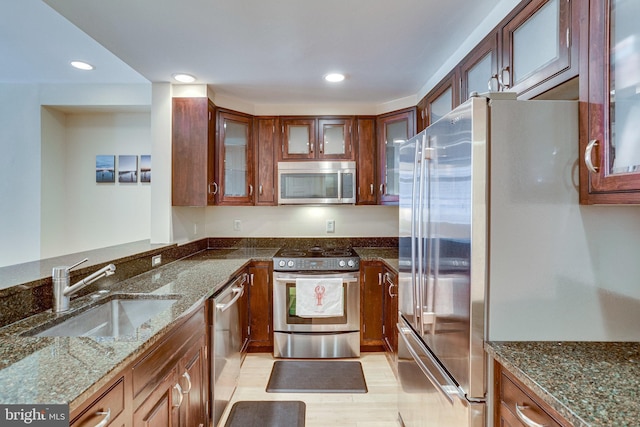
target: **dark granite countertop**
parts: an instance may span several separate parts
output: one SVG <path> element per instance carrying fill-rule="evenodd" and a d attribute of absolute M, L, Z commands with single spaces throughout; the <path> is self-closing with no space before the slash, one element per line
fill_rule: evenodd
<path fill-rule="evenodd" d="M 277 249 L 262 248 L 252 249 L 233 249 L 207 250 L 120 282 L 105 295 L 139 293 L 158 298 L 177 296 L 178 300 L 172 307 L 157 315 L 138 328 L 134 337 L 107 338 L 103 337 L 29 337 L 22 334 L 54 319 L 55 315 L 49 310 L 0 329 L 0 403 L 7 404 L 68 403 L 71 411 L 101 387 L 113 379 L 117 372 L 145 351 L 178 321 L 191 313 L 230 280 L 250 261 L 271 260 Z M 71 309 L 77 311 L 97 302 L 94 295 L 88 295 L 71 301 Z"/>
<path fill-rule="evenodd" d="M 384 262 L 397 273 L 399 269 L 398 256 L 398 247 L 392 247 L 372 248 L 368 247 L 354 247 L 354 249 L 361 259 L 367 261 L 375 261 L 379 260 Z"/>
<path fill-rule="evenodd" d="M 575 426 L 580 427 L 611 426 L 631 427 L 640 425 L 640 343 L 598 342 L 488 342 L 485 347 L 487 352 L 542 399 Z"/>

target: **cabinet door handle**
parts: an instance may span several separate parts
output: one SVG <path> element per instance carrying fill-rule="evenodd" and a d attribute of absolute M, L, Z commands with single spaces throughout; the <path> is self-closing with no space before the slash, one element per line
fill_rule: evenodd
<path fill-rule="evenodd" d="M 105 417 L 99 422 L 99 423 L 94 426 L 97 427 L 105 427 L 110 422 L 111 416 L 111 411 L 109 407 L 106 412 L 97 412 L 96 415 L 101 415 Z"/>
<path fill-rule="evenodd" d="M 392 288 L 397 285 L 390 283 L 389 287 L 388 288 L 388 293 L 391 298 L 393 298 L 397 296 L 397 294 L 392 293 Z"/>
<path fill-rule="evenodd" d="M 534 421 L 523 413 L 523 410 L 532 409 L 527 405 L 520 405 L 516 404 L 516 414 L 517 416 L 526 426 L 531 427 L 547 427 L 547 425 L 545 424 L 541 424 Z"/>
<path fill-rule="evenodd" d="M 191 391 L 192 387 L 192 384 L 190 376 L 188 372 L 184 372 L 182 376 L 182 378 L 184 378 L 186 382 L 186 386 L 182 391 L 183 394 L 187 394 Z"/>
<path fill-rule="evenodd" d="M 595 139 L 590 141 L 586 147 L 585 151 L 584 160 L 587 168 L 590 172 L 594 173 L 598 173 L 598 167 L 597 167 L 593 164 L 592 157 L 592 152 L 594 147 L 598 145 L 598 141 L 599 140 Z"/>
<path fill-rule="evenodd" d="M 263 186 L 261 183 L 259 186 L 259 195 L 263 195 Z"/>
<path fill-rule="evenodd" d="M 382 274 L 380 271 L 378 274 L 378 285 L 381 286 L 383 282 L 382 275 Z"/>
<path fill-rule="evenodd" d="M 252 273 L 251 272 L 250 277 L 249 283 L 250 281 L 250 286 L 254 286 L 254 273 Z"/>
<path fill-rule="evenodd" d="M 253 185 L 251 184 L 249 184 L 249 196 L 252 196 L 253 194 Z"/>
<path fill-rule="evenodd" d="M 374 184 L 370 184 L 370 195 L 374 195 Z"/>
<path fill-rule="evenodd" d="M 497 90 L 501 89 L 500 88 L 500 85 L 498 77 L 498 74 L 493 74 L 489 79 L 487 83 L 488 88 L 489 92 L 490 92 L 494 91 L 492 83 L 493 79 L 494 80 L 498 83 L 498 87 Z"/>
<path fill-rule="evenodd" d="M 504 81 L 503 76 L 505 72 L 509 73 L 509 66 L 506 66 L 502 68 L 500 72 L 497 76 L 498 82 L 500 86 L 501 89 L 507 89 L 510 87 L 509 84 L 505 84 Z"/>
<path fill-rule="evenodd" d="M 213 186 L 213 190 L 212 194 L 214 195 L 217 194 L 218 190 L 218 186 L 216 182 L 214 182 L 210 184 L 209 185 L 210 188 L 212 184 Z M 209 192 L 211 193 L 211 189 Z"/>
<path fill-rule="evenodd" d="M 380 194 L 384 194 L 384 184 L 380 184 L 379 190 L 380 192 Z"/>
<path fill-rule="evenodd" d="M 182 403 L 183 399 L 183 392 L 181 387 L 179 384 L 175 384 L 172 388 L 172 397 L 173 402 L 172 406 L 175 408 L 176 407 L 180 407 Z"/>

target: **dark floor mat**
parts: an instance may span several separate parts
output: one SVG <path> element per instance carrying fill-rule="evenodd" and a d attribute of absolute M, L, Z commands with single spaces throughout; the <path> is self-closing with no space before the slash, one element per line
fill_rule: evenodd
<path fill-rule="evenodd" d="M 304 427 L 306 407 L 305 403 L 301 401 L 241 401 L 234 403 L 224 427 Z"/>
<path fill-rule="evenodd" d="M 354 361 L 275 361 L 266 390 L 268 392 L 330 393 L 364 393 L 368 391 L 360 362 Z"/>

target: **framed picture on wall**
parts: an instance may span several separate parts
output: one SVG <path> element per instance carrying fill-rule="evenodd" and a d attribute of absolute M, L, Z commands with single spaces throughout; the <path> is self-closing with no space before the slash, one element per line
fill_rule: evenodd
<path fill-rule="evenodd" d="M 96 183 L 115 183 L 115 155 L 96 155 Z"/>
<path fill-rule="evenodd" d="M 144 183 L 151 183 L 151 155 L 140 155 L 140 181 Z"/>
<path fill-rule="evenodd" d="M 121 183 L 137 183 L 138 179 L 137 156 L 133 155 L 120 155 L 118 159 L 118 181 Z"/>

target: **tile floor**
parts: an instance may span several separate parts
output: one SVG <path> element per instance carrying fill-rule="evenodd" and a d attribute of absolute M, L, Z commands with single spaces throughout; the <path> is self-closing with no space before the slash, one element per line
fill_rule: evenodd
<path fill-rule="evenodd" d="M 234 402 L 244 400 L 303 400 L 306 404 L 306 427 L 399 427 L 396 398 L 397 386 L 396 378 L 389 362 L 384 353 L 362 353 L 360 360 L 369 392 L 356 394 L 338 393 L 267 393 L 265 389 L 275 360 L 270 353 L 247 354 L 242 367 L 238 386 L 218 426 L 223 427 L 229 412 Z"/>

